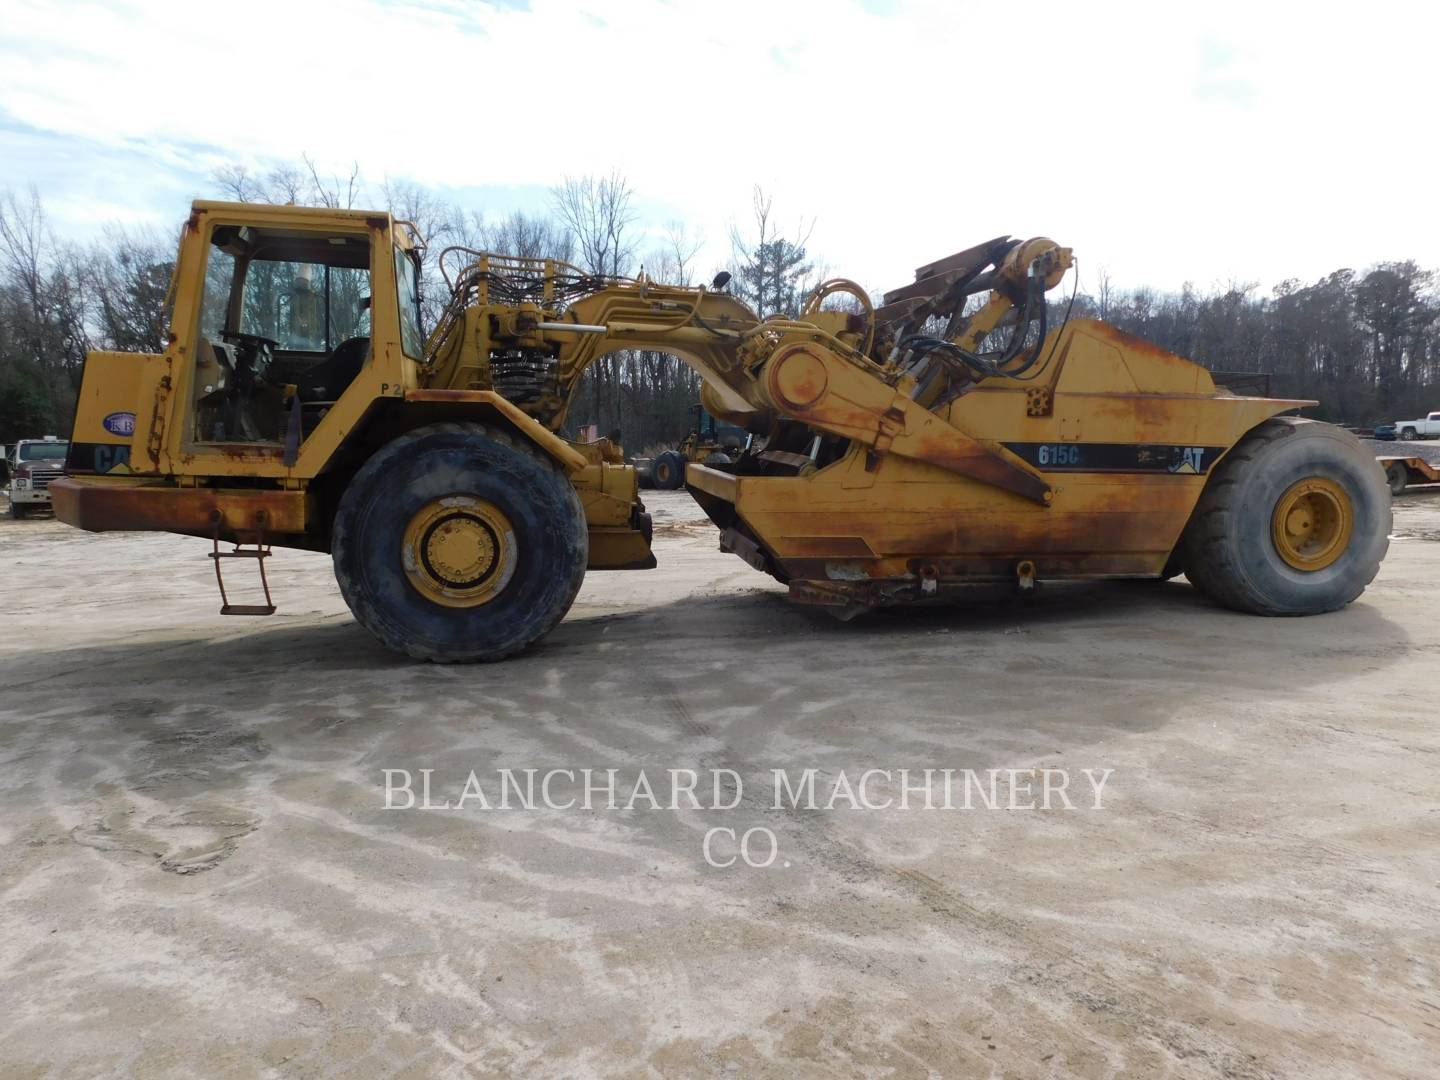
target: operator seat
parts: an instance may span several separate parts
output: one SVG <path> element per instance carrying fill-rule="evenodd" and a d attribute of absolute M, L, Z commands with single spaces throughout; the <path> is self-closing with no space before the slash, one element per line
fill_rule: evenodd
<path fill-rule="evenodd" d="M 369 337 L 354 337 L 343 342 L 324 360 L 305 371 L 298 386 L 298 397 L 302 403 L 329 404 L 335 402 L 344 392 L 359 373 L 369 352 L 370 342 Z"/>

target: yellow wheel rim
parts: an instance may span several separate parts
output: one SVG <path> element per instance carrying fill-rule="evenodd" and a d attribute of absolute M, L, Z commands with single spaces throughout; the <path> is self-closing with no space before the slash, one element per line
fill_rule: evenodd
<path fill-rule="evenodd" d="M 468 496 L 455 495 L 430 501 L 413 515 L 404 532 L 402 543 L 402 563 L 411 585 L 426 599 L 445 607 L 464 608 L 480 606 L 495 598 L 507 585 L 514 573 L 517 547 L 513 528 L 505 515 L 489 502 Z"/>
<path fill-rule="evenodd" d="M 1312 477 L 1296 482 L 1279 499 L 1272 516 L 1272 535 L 1276 551 L 1289 566 L 1302 571 L 1317 571 L 1332 565 L 1347 549 L 1354 528 L 1354 513 L 1349 494 L 1337 483 L 1326 478 Z"/>

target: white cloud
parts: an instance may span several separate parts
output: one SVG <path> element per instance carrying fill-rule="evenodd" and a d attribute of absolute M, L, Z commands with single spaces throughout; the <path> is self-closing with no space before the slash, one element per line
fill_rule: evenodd
<path fill-rule="evenodd" d="M 1433 96 L 1428 51 L 1439 21 L 1428 4 L 1010 4 L 919 0 L 878 6 L 841 0 L 534 0 L 529 10 L 464 3 L 308 2 L 73 4 L 2 0 L 6 38 L 0 45 L 0 110 L 24 125 L 126 153 L 113 189 L 173 196 L 176 171 L 202 175 L 221 158 L 311 156 L 337 170 L 357 159 L 367 177 L 405 176 L 443 187 L 551 185 L 563 174 L 623 170 L 639 192 L 702 226 L 719 261 L 728 221 L 746 216 L 752 183 L 764 184 L 783 217 L 817 219 L 811 247 L 833 268 L 878 288 L 903 284 L 917 265 L 997 233 L 1047 234 L 1075 246 L 1088 277 L 1103 265 L 1123 284 L 1316 277 L 1337 267 L 1406 256 L 1435 263 L 1440 219 L 1428 208 L 1437 155 L 1425 122 Z M 0 162 L 0 184 L 25 184 L 24 162 Z"/>

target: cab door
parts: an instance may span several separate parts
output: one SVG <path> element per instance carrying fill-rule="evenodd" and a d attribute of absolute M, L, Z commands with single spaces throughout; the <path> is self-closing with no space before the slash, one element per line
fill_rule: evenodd
<path fill-rule="evenodd" d="M 365 227 L 298 228 L 284 224 L 237 225 L 218 220 L 209 227 L 204 277 L 187 396 L 186 441 L 195 453 L 271 457 L 278 453 L 285 465 L 294 465 L 300 445 L 353 381 L 370 357 L 371 239 Z"/>

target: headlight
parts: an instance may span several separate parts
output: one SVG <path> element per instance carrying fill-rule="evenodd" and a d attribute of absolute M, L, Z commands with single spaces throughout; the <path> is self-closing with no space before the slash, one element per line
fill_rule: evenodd
<path fill-rule="evenodd" d="M 17 490 L 23 490 L 29 487 L 29 483 L 28 479 L 21 477 L 17 477 L 13 483 Z"/>

